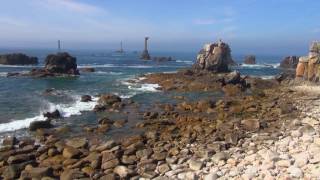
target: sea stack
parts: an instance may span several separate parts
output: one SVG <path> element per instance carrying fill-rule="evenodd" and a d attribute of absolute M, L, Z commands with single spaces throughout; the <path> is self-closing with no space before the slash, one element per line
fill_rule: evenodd
<path fill-rule="evenodd" d="M 38 58 L 36 57 L 30 57 L 24 54 L 20 53 L 14 53 L 12 54 L 8 54 L 0 55 L 0 64 L 7 65 L 31 65 L 38 64 Z"/>
<path fill-rule="evenodd" d="M 253 55 L 249 55 L 245 57 L 244 64 L 248 64 L 252 65 L 256 64 L 256 57 Z"/>
<path fill-rule="evenodd" d="M 320 65 L 320 45 L 318 42 L 314 42 L 312 43 L 311 43 L 308 56 L 301 57 L 299 58 L 299 62 L 297 63 L 296 72 L 296 78 L 299 79 L 303 79 L 311 81 L 319 81 L 320 75 L 320 69 L 319 71 Z"/>
<path fill-rule="evenodd" d="M 205 44 L 198 54 L 196 63 L 193 65 L 193 69 L 198 70 L 205 70 L 219 73 L 226 72 L 230 72 L 229 67 L 229 65 L 233 65 L 235 64 L 232 58 L 231 54 L 231 50 L 228 44 L 227 44 L 221 40 L 217 43 L 213 43 Z"/>
<path fill-rule="evenodd" d="M 287 57 L 286 57 L 281 61 L 280 66 L 281 68 L 286 69 L 295 69 L 297 66 L 299 61 L 299 57 L 295 56 L 289 56 Z"/>
<path fill-rule="evenodd" d="M 150 60 L 151 58 L 148 51 L 148 43 L 149 37 L 145 37 L 144 45 L 145 47 L 143 52 L 142 53 L 140 58 L 144 60 Z"/>

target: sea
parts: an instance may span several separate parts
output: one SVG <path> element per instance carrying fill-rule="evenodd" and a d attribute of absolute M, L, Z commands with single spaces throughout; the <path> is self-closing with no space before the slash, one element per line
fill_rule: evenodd
<path fill-rule="evenodd" d="M 75 128 L 90 124 L 95 124 L 99 118 L 97 114 L 92 111 L 97 103 L 97 95 L 104 93 L 111 93 L 116 94 L 123 98 L 130 98 L 134 101 L 147 106 L 154 104 L 152 103 L 170 101 L 170 97 L 157 89 L 160 86 L 156 84 L 143 84 L 139 80 L 143 74 L 160 72 L 169 73 L 175 72 L 180 69 L 190 67 L 195 61 L 197 52 L 151 52 L 151 56 L 170 56 L 175 60 L 166 62 L 144 61 L 139 59 L 139 53 L 135 51 L 130 51 L 120 54 L 112 51 L 84 50 L 68 50 L 69 53 L 77 58 L 78 68 L 92 67 L 96 72 L 89 73 L 81 72 L 81 75 L 77 77 L 59 77 L 43 78 L 21 77 L 6 77 L 7 73 L 12 72 L 26 72 L 34 68 L 39 68 L 44 66 L 44 61 L 46 56 L 51 53 L 55 53 L 55 50 L 0 50 L 0 54 L 16 52 L 21 52 L 31 56 L 35 56 L 39 58 L 39 64 L 35 66 L 14 66 L 0 65 L 0 140 L 9 135 L 22 136 L 28 136 L 30 132 L 27 129 L 31 122 L 45 120 L 43 113 L 53 111 L 58 109 L 63 117 L 55 124 L 62 125 L 67 125 Z M 260 56 L 256 55 L 258 64 L 254 65 L 241 65 L 232 69 L 240 71 L 242 75 L 247 75 L 269 79 L 280 73 L 279 63 L 283 57 L 275 56 Z M 106 134 L 106 136 L 112 136 L 129 133 L 132 127 L 128 127 L 122 131 Z M 80 100 L 82 95 L 90 95 L 94 97 L 92 102 L 81 102 Z M 244 56 L 234 54 L 233 58 L 239 63 L 243 61 Z M 49 95 L 44 92 L 49 89 L 54 90 L 53 95 Z M 198 93 L 193 96 L 200 96 Z"/>

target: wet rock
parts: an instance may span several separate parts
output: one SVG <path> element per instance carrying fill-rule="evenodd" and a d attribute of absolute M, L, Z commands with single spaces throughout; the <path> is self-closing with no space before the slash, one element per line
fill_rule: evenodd
<path fill-rule="evenodd" d="M 98 101 L 99 105 L 106 106 L 110 106 L 116 103 L 121 102 L 121 98 L 119 96 L 110 94 L 104 94 L 106 95 L 101 95 Z"/>
<path fill-rule="evenodd" d="M 15 53 L 11 54 L 8 54 L 0 55 L 0 64 L 9 65 L 29 65 L 38 64 L 38 58 L 34 57 L 30 57 L 24 54 L 20 53 Z"/>
<path fill-rule="evenodd" d="M 52 172 L 52 168 L 48 167 L 42 167 L 36 168 L 30 167 L 32 168 L 27 168 L 23 171 L 22 172 L 20 178 L 25 179 L 39 179 L 43 178 L 47 176 L 51 176 L 53 175 Z"/>
<path fill-rule="evenodd" d="M 111 160 L 104 162 L 104 159 L 102 164 L 101 167 L 103 169 L 109 169 L 114 168 L 121 163 L 119 161 L 118 159 L 111 159 Z"/>
<path fill-rule="evenodd" d="M 249 55 L 245 57 L 244 64 L 252 64 L 250 65 L 256 64 L 256 57 L 253 55 Z"/>
<path fill-rule="evenodd" d="M 224 86 L 223 89 L 222 89 L 226 96 L 233 96 L 240 95 L 241 91 L 241 87 L 237 85 L 228 84 Z"/>
<path fill-rule="evenodd" d="M 7 161 L 9 165 L 10 164 L 14 164 L 26 162 L 32 159 L 33 159 L 32 155 L 24 154 L 17 154 L 19 155 L 10 156 Z"/>
<path fill-rule="evenodd" d="M 52 112 L 47 112 L 43 114 L 43 116 L 49 119 L 57 119 L 61 117 L 61 115 L 59 111 L 57 110 L 56 110 Z"/>
<path fill-rule="evenodd" d="M 3 179 L 15 179 L 19 177 L 20 173 L 20 168 L 16 165 L 11 165 L 4 167 L 4 169 L 2 175 Z"/>
<path fill-rule="evenodd" d="M 18 141 L 15 136 L 8 136 L 4 138 L 2 144 L 4 146 L 10 146 L 10 147 L 16 144 Z"/>
<path fill-rule="evenodd" d="M 35 130 L 43 128 L 45 129 L 52 128 L 53 126 L 49 120 L 45 120 L 47 121 L 35 121 L 30 123 L 29 130 L 32 131 L 37 131 Z"/>
<path fill-rule="evenodd" d="M 127 121 L 128 120 L 118 120 L 113 123 L 113 124 L 116 128 L 120 128 L 124 126 Z"/>
<path fill-rule="evenodd" d="M 60 176 L 60 179 L 63 180 L 69 180 L 80 179 L 85 177 L 84 173 L 76 169 L 65 169 Z"/>
<path fill-rule="evenodd" d="M 70 159 L 75 158 L 77 158 L 81 153 L 79 150 L 73 147 L 69 146 L 68 146 L 64 148 L 63 153 L 63 157 Z"/>
<path fill-rule="evenodd" d="M 92 97 L 89 95 L 84 95 L 82 96 L 81 97 L 81 102 L 88 102 L 92 101 Z"/>
<path fill-rule="evenodd" d="M 86 138 L 71 138 L 73 139 L 69 139 L 66 141 L 66 145 L 70 146 L 77 149 L 79 148 L 83 148 L 87 146 L 88 143 Z"/>

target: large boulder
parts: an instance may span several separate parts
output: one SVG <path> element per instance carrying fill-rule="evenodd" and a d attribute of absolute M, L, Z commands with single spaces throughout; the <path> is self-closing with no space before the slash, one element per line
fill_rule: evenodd
<path fill-rule="evenodd" d="M 229 65 L 233 65 L 235 64 L 231 56 L 231 50 L 228 44 L 225 43 L 220 41 L 219 43 L 213 43 L 204 45 L 203 50 L 202 48 L 198 54 L 196 63 L 193 66 L 194 69 L 199 70 L 205 70 L 219 73 L 222 72 L 229 72 Z"/>
<path fill-rule="evenodd" d="M 249 55 L 245 57 L 244 64 L 256 64 L 256 57 L 253 55 Z"/>
<path fill-rule="evenodd" d="M 286 57 L 281 61 L 280 66 L 281 68 L 288 69 L 296 69 L 297 65 L 299 61 L 299 57 L 295 56 L 289 56 L 287 57 Z"/>
<path fill-rule="evenodd" d="M 75 75 L 79 75 L 79 72 L 77 68 L 76 58 L 72 56 L 65 52 L 63 53 L 51 54 L 46 57 L 45 64 L 45 70 L 51 73 L 60 74 L 66 74 Z"/>
<path fill-rule="evenodd" d="M 9 65 L 29 65 L 38 64 L 38 60 L 37 57 L 30 57 L 24 54 L 20 53 L 15 53 L 11 54 L 8 54 L 0 55 L 0 64 Z"/>

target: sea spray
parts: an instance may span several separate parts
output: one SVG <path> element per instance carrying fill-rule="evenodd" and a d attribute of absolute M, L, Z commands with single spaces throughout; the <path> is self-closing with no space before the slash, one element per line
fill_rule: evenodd
<path fill-rule="evenodd" d="M 43 107 L 39 114 L 33 117 L 20 120 L 12 120 L 11 122 L 7 123 L 0 124 L 0 133 L 13 131 L 21 129 L 28 128 L 31 122 L 38 121 L 43 121 L 47 119 L 43 116 L 44 111 L 45 112 L 51 112 L 55 110 L 59 111 L 62 117 L 67 118 L 74 115 L 80 115 L 85 111 L 89 111 L 93 110 L 96 104 L 97 104 L 98 98 L 94 97 L 91 102 L 81 102 L 81 97 L 79 96 L 74 96 L 76 97 L 76 101 L 74 103 L 70 104 L 56 104 L 49 102 Z"/>

